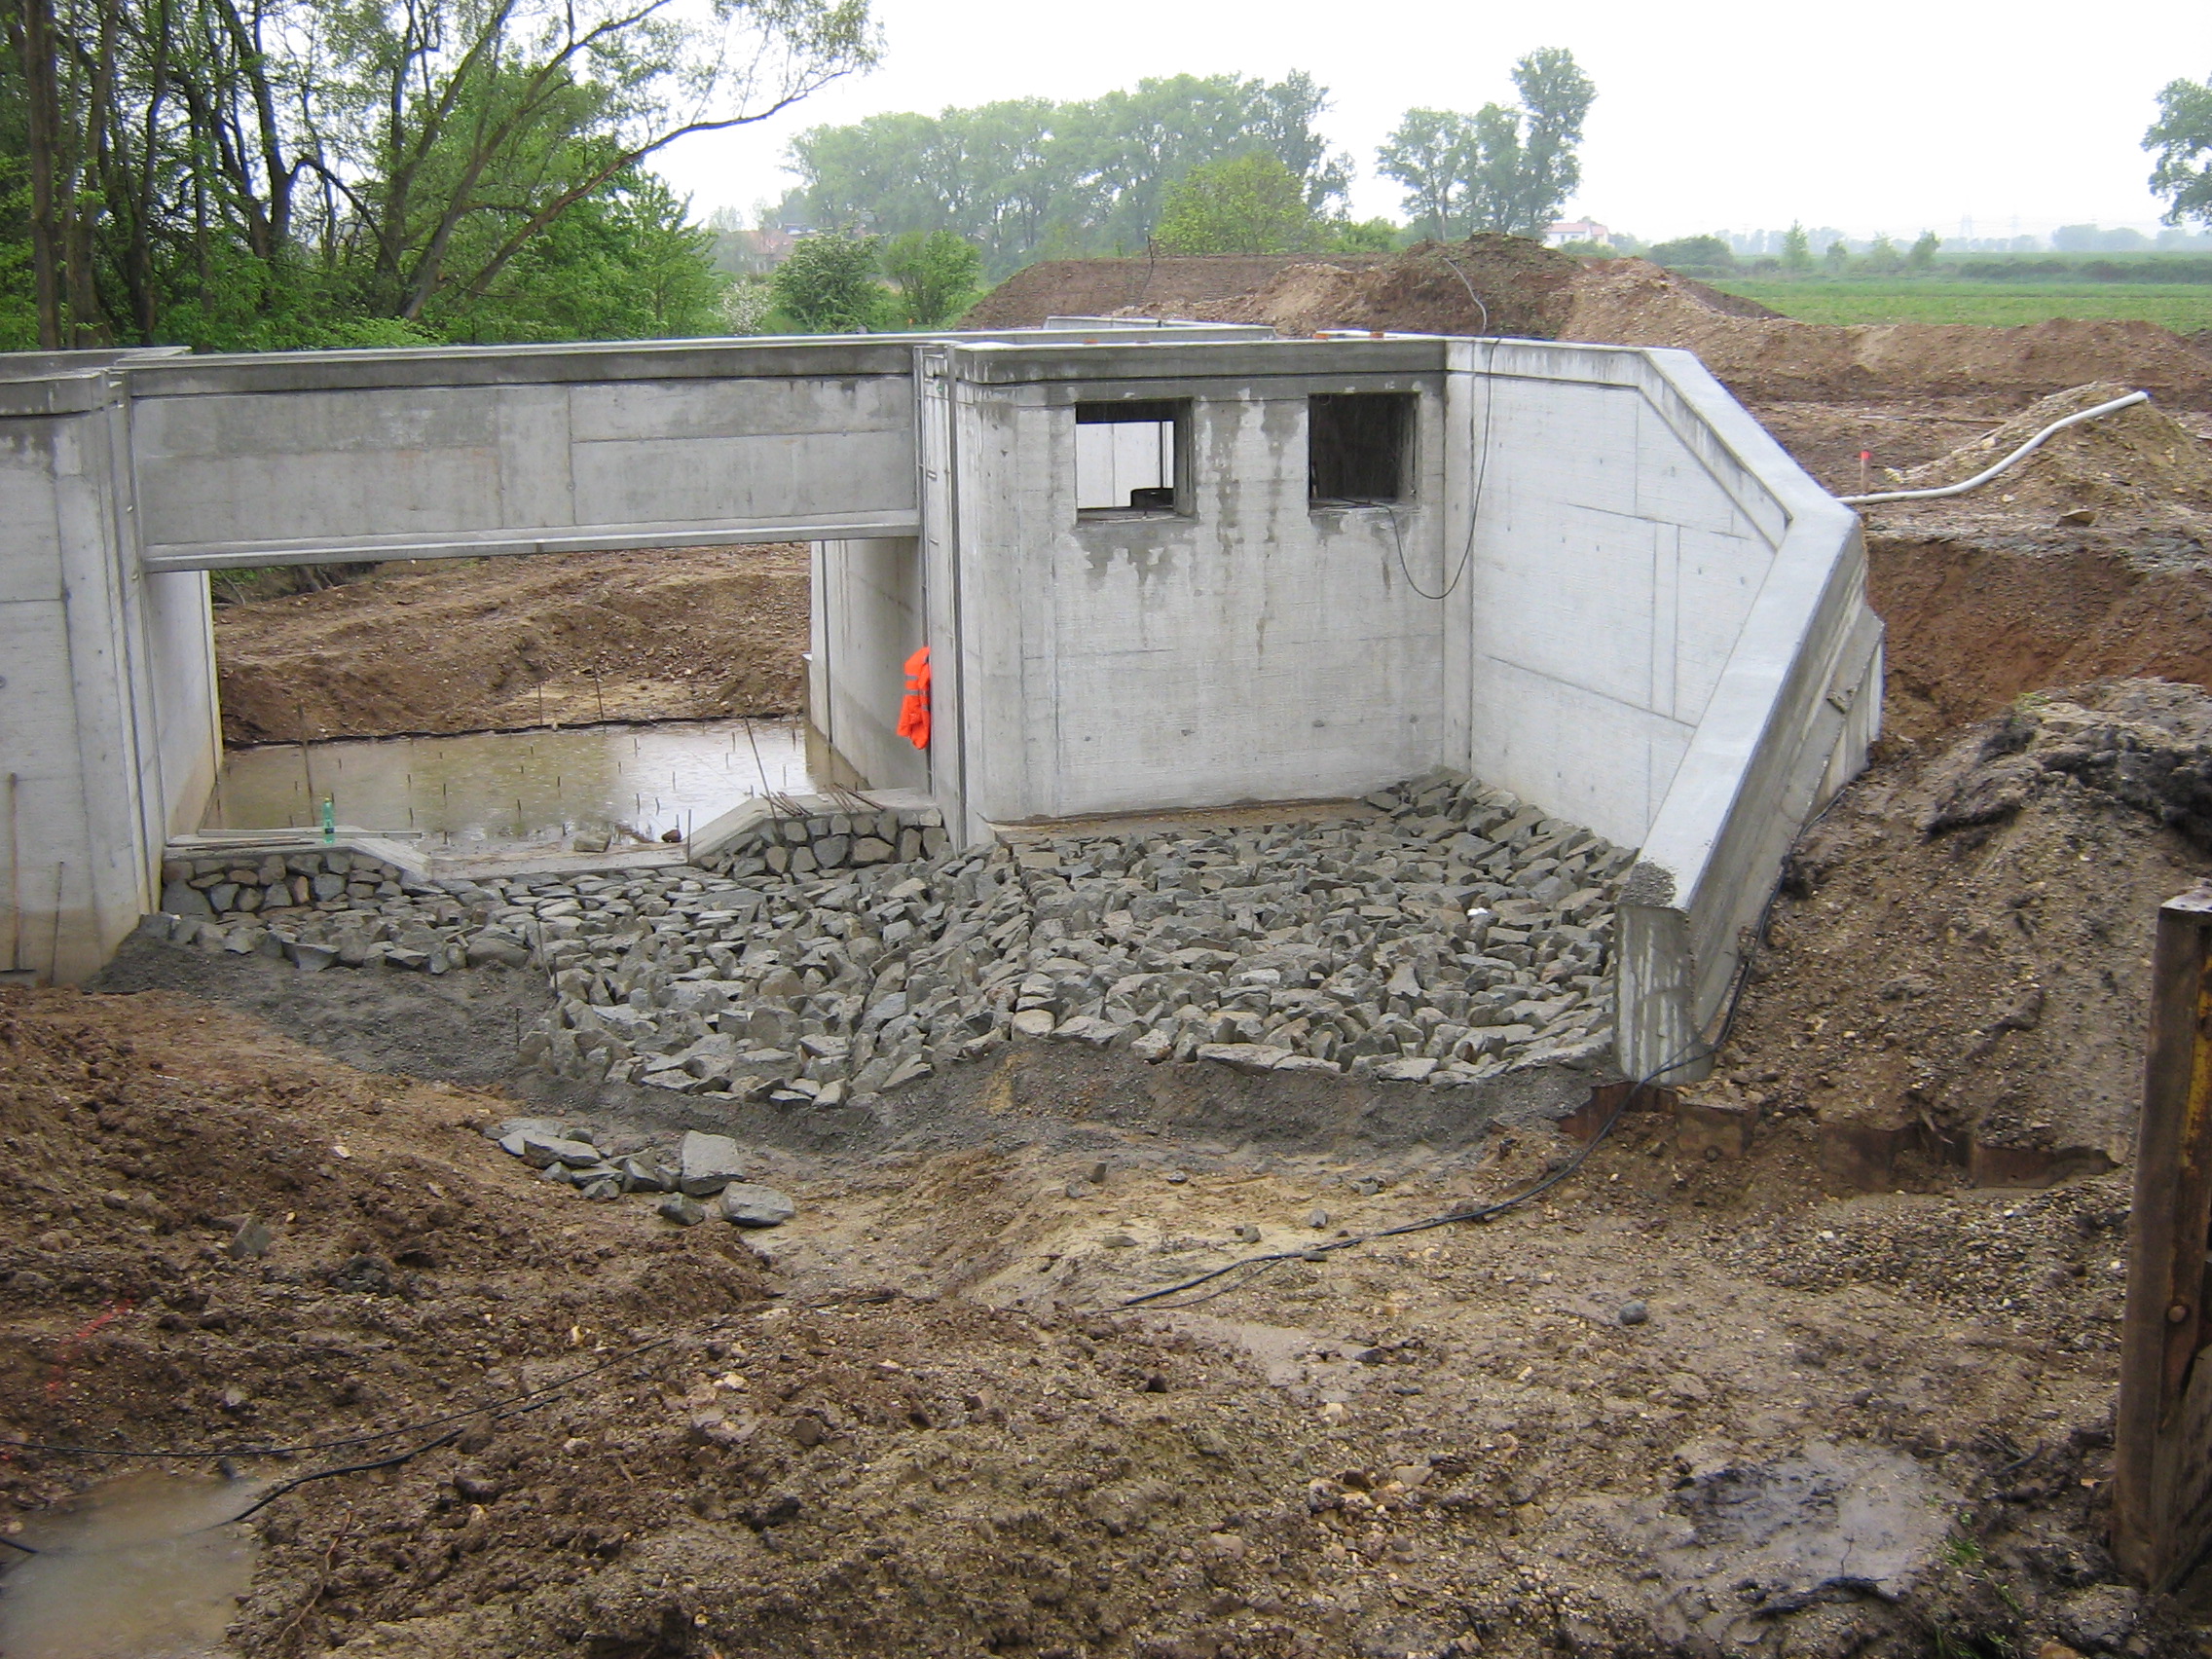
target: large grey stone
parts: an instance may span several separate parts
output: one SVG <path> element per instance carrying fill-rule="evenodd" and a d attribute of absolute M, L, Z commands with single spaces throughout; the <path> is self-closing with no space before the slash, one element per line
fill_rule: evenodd
<path fill-rule="evenodd" d="M 210 917 L 216 912 L 205 894 L 182 881 L 173 881 L 165 885 L 160 907 L 170 914 L 193 917 Z"/>
<path fill-rule="evenodd" d="M 557 1163 L 572 1169 L 595 1166 L 602 1161 L 602 1155 L 596 1147 L 585 1141 L 566 1138 L 535 1131 L 524 1131 L 501 1139 L 500 1146 L 535 1167 L 542 1169 Z"/>
<path fill-rule="evenodd" d="M 737 1142 L 729 1136 L 687 1130 L 679 1149 L 678 1190 L 696 1198 L 720 1192 L 731 1183 L 744 1181 L 746 1165 Z"/>
<path fill-rule="evenodd" d="M 740 1227 L 760 1228 L 778 1226 L 792 1219 L 796 1214 L 794 1201 L 778 1190 L 756 1184 L 741 1184 L 728 1187 L 721 1193 L 720 1211 L 724 1219 Z"/>

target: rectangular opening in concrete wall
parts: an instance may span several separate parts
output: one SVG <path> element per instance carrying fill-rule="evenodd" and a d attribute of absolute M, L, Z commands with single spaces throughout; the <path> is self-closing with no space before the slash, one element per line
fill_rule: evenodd
<path fill-rule="evenodd" d="M 1077 404 L 1076 488 L 1079 518 L 1167 516 L 1183 510 L 1187 499 L 1186 458 L 1189 403 L 1183 399 Z"/>
<path fill-rule="evenodd" d="M 1309 401 L 1309 496 L 1315 504 L 1363 504 L 1403 500 L 1412 494 L 1416 396 L 1411 392 L 1313 394 Z"/>

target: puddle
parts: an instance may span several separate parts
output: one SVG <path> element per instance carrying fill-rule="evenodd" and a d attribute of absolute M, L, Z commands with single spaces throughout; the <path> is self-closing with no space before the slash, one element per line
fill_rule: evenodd
<path fill-rule="evenodd" d="M 416 835 L 427 851 L 497 846 L 555 847 L 605 835 L 617 846 L 658 841 L 668 830 L 686 831 L 760 793 L 807 794 L 815 789 L 803 721 L 716 720 L 601 725 L 440 737 L 349 740 L 257 746 L 229 752 L 204 825 L 205 830 L 271 830 L 317 825 L 322 797 L 330 796 L 335 822 L 375 831 Z"/>
<path fill-rule="evenodd" d="M 18 1540 L 42 1552 L 34 1557 L 4 1551 L 12 1559 L 0 1580 L 0 1653 L 11 1659 L 215 1659 L 230 1652 L 222 1639 L 250 1584 L 258 1545 L 248 1528 L 219 1525 L 247 1506 L 260 1489 L 254 1484 L 149 1473 L 121 1477 L 29 1522 Z"/>

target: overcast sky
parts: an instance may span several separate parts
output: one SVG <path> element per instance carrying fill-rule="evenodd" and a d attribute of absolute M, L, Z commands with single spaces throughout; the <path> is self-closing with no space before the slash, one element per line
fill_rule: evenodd
<path fill-rule="evenodd" d="M 1368 5 L 1283 0 L 1129 0 L 1085 9 L 1027 0 L 874 0 L 888 47 L 880 70 L 843 82 L 773 123 L 698 139 L 666 154 L 661 166 L 700 212 L 778 198 L 792 181 L 780 166 L 788 138 L 803 126 L 1030 95 L 1084 99 L 1152 75 L 1234 73 L 1272 79 L 1304 67 L 1333 93 L 1323 129 L 1359 166 L 1354 214 L 1401 216 L 1396 186 L 1374 176 L 1374 150 L 1409 105 L 1470 109 L 1511 97 L 1510 63 L 1535 46 L 1568 47 L 1599 88 L 1583 152 L 1585 184 L 1570 208 L 1647 240 L 1710 230 L 1833 225 L 1853 235 L 1958 235 L 1967 216 L 1979 236 L 2044 233 L 2062 223 L 2156 225 L 2141 137 L 2168 80 L 2212 74 L 2212 9 L 2198 0 L 2103 0 L 2089 7 L 1997 7 L 1959 0 L 1858 0 L 1850 6 L 1795 7 L 1769 0 L 1584 0 L 1572 7 L 1483 7 L 1456 0 L 1378 0 Z"/>

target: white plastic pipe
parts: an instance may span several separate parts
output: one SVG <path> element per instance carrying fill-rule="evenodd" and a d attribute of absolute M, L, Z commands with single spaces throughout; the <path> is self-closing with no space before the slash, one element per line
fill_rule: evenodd
<path fill-rule="evenodd" d="M 2119 398 L 2073 414 L 2051 424 L 1989 468 L 1962 482 L 1930 489 L 1899 491 L 1836 498 L 1845 504 L 1860 505 L 1904 500 L 1936 498 L 1959 495 L 1984 485 L 2015 465 L 2058 431 L 2150 400 L 2150 393 L 2140 390 Z"/>

